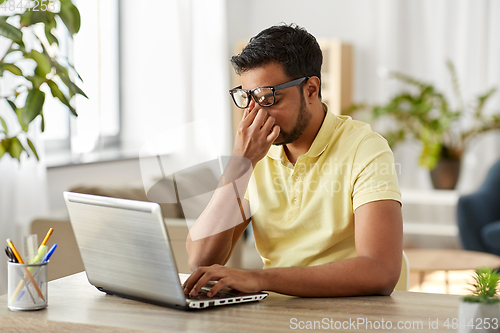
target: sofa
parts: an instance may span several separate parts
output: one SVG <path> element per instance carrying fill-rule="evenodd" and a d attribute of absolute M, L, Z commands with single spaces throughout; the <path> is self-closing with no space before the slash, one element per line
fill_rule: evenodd
<path fill-rule="evenodd" d="M 465 250 L 479 251 L 494 254 L 500 256 L 500 159 L 490 169 L 484 182 L 478 190 L 471 194 L 460 197 L 457 206 L 457 216 L 460 238 L 462 245 Z"/>

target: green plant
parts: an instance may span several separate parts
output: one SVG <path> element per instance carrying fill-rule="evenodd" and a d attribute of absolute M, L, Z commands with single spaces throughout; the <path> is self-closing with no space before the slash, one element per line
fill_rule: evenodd
<path fill-rule="evenodd" d="M 469 104 L 464 103 L 460 91 L 460 87 L 455 68 L 451 61 L 447 61 L 447 66 L 451 76 L 454 94 L 457 100 L 457 107 L 453 108 L 444 95 L 431 84 L 423 82 L 405 74 L 397 72 L 390 72 L 389 76 L 409 85 L 413 88 L 413 91 L 405 91 L 396 95 L 385 105 L 371 107 L 364 105 L 354 105 L 343 112 L 348 114 L 366 111 L 370 113 L 367 121 L 374 121 L 388 118 L 391 129 L 383 134 L 391 146 L 408 139 L 413 139 L 421 142 L 423 146 L 419 162 L 423 166 L 433 169 L 440 158 L 460 159 L 470 140 L 479 134 L 493 130 L 500 129 L 500 114 L 485 115 L 483 111 L 486 103 L 495 92 L 496 88 L 490 89 L 483 94 L 479 95 L 473 103 Z"/>
<path fill-rule="evenodd" d="M 465 302 L 491 304 L 500 302 L 500 300 L 497 295 L 499 283 L 500 275 L 490 268 L 482 267 L 484 268 L 477 269 L 473 277 L 474 281 L 472 295 L 466 296 L 461 299 Z"/>
<path fill-rule="evenodd" d="M 39 1 L 46 6 L 36 11 L 24 7 L 24 11 L 7 16 L 0 16 L 0 39 L 7 39 L 10 45 L 4 55 L 0 57 L 0 80 L 5 80 L 17 83 L 11 91 L 5 92 L 0 92 L 0 100 L 5 99 L 12 110 L 14 118 L 20 126 L 14 125 L 16 132 L 9 131 L 6 120 L 0 116 L 0 158 L 7 154 L 19 161 L 23 150 L 29 155 L 30 150 L 38 160 L 38 154 L 35 146 L 28 136 L 29 126 L 37 117 L 41 117 L 41 132 L 45 130 L 44 108 L 45 98 L 45 91 L 50 90 L 51 94 L 67 107 L 71 114 L 78 116 L 72 104 L 72 98 L 77 94 L 87 97 L 74 81 L 73 76 L 80 77 L 74 68 L 66 58 L 62 58 L 57 54 L 59 42 L 54 33 L 59 21 L 67 28 L 70 38 L 80 30 L 80 13 L 71 0 L 58 0 L 61 9 L 58 13 L 50 11 L 54 9 L 54 1 Z M 0 0 L 2 6 L 10 5 L 9 1 Z M 26 3 L 15 0 L 16 5 Z M 34 65 L 34 69 L 25 69 L 30 67 L 30 63 Z"/>

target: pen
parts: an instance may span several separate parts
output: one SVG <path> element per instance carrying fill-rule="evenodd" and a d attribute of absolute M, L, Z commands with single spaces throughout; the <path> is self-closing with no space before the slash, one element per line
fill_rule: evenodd
<path fill-rule="evenodd" d="M 40 298 L 45 301 L 43 295 L 30 272 L 25 268 L 24 267 L 25 272 L 25 276 L 29 278 L 37 292 Z M 7 242 L 10 247 L 16 258 L 20 264 L 24 264 L 24 262 L 19 254 L 16 249 L 14 245 L 10 239 L 7 239 Z M 22 285 L 22 282 L 19 284 Z"/>
<path fill-rule="evenodd" d="M 54 244 L 51 248 L 47 253 L 44 258 L 43 257 L 42 263 L 46 263 L 50 258 L 54 252 L 57 247 L 57 244 Z M 25 287 L 27 288 L 22 290 L 17 299 L 17 301 L 19 301 L 25 293 L 25 290 L 29 288 Z M 38 274 L 40 270 L 37 270 L 37 271 L 34 275 L 35 278 Z M 29 293 L 29 290 L 28 291 Z"/>
<path fill-rule="evenodd" d="M 48 240 L 53 232 L 53 228 L 50 228 L 47 233 L 38 250 L 38 253 L 30 263 L 30 264 L 39 263 L 41 259 L 45 255 L 46 251 L 46 244 L 48 241 Z"/>
<path fill-rule="evenodd" d="M 50 258 L 56 249 L 57 248 L 57 244 L 54 244 L 50 249 L 45 256 L 42 261 L 42 263 L 46 263 Z"/>
<path fill-rule="evenodd" d="M 12 262 L 17 263 L 17 260 L 14 255 L 10 247 L 7 245 L 5 248 L 5 252 L 8 258 L 9 258 L 9 262 Z"/>
<path fill-rule="evenodd" d="M 49 228 L 48 232 L 45 237 L 41 244 L 42 247 L 42 245 L 45 246 L 48 240 L 53 232 L 53 228 Z"/>

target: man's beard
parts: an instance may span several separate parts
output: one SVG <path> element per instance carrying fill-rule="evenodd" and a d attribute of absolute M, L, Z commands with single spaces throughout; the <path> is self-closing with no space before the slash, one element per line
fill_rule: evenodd
<path fill-rule="evenodd" d="M 273 145 L 279 146 L 288 144 L 293 142 L 300 138 L 304 131 L 310 123 L 312 116 L 312 114 L 307 110 L 306 105 L 305 99 L 302 90 L 301 93 L 301 102 L 298 116 L 294 128 L 289 132 L 280 131 L 280 135 L 282 140 L 279 142 L 274 141 Z"/>

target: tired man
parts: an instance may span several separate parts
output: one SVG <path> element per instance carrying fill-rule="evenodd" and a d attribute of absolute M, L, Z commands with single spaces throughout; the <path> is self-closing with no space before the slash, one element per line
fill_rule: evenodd
<path fill-rule="evenodd" d="M 369 125 L 344 116 L 335 116 L 321 100 L 321 78 L 322 52 L 315 38 L 301 27 L 282 25 L 266 29 L 253 38 L 240 54 L 230 59 L 241 79 L 241 86 L 230 91 L 236 105 L 245 111 L 238 128 L 234 146 L 233 157 L 245 157 L 253 167 L 253 182 L 249 182 L 248 171 L 238 163 L 229 163 L 224 175 L 225 184 L 237 180 L 249 188 L 239 207 L 228 208 L 230 185 L 218 189 L 207 207 L 191 230 L 187 240 L 190 266 L 193 272 L 184 285 L 186 294 L 196 295 L 208 281 L 217 281 L 209 297 L 225 286 L 244 292 L 271 291 L 294 296 L 319 297 L 379 294 L 390 295 L 399 279 L 402 262 L 402 231 L 401 200 L 392 153 L 385 139 L 371 130 Z M 260 270 L 243 270 L 223 266 L 229 258 L 234 247 L 251 219 L 257 248 L 265 266 Z M 213 233 L 206 237 L 193 236 L 198 231 L 216 230 L 222 224 L 240 219 L 240 213 L 247 217 L 244 222 L 220 228 L 221 232 Z"/>

